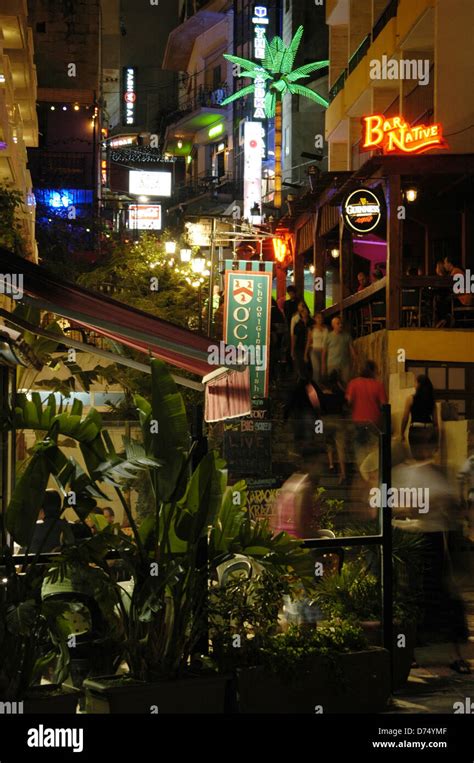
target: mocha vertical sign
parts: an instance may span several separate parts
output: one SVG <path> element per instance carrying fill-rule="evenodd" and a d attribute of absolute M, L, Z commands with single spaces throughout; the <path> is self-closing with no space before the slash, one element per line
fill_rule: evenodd
<path fill-rule="evenodd" d="M 252 398 L 264 398 L 268 396 L 268 371 L 272 274 L 267 272 L 226 271 L 224 315 L 224 340 L 227 345 L 247 347 L 249 351 L 250 365 L 250 393 Z"/>

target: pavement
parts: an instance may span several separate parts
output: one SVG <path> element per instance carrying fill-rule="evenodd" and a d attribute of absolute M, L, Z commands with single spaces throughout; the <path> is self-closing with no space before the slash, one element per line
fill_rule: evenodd
<path fill-rule="evenodd" d="M 459 705 L 455 707 L 455 703 L 461 702 L 470 713 L 474 714 L 474 645 L 471 641 L 463 651 L 463 655 L 470 665 L 472 673 L 467 675 L 461 675 L 449 668 L 449 664 L 455 659 L 452 645 L 442 643 L 416 648 L 415 656 L 418 667 L 412 668 L 407 684 L 393 695 L 390 705 L 384 713 L 395 714 L 453 714 L 455 709 L 459 711 Z"/>

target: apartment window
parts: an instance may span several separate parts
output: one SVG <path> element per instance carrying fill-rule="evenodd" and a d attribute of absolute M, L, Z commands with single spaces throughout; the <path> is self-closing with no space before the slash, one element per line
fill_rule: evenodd
<path fill-rule="evenodd" d="M 213 68 L 213 88 L 214 90 L 218 88 L 222 81 L 221 72 L 221 65 L 219 65 Z"/>
<path fill-rule="evenodd" d="M 39 33 L 46 33 L 46 22 L 37 22 L 36 25 L 36 32 Z"/>

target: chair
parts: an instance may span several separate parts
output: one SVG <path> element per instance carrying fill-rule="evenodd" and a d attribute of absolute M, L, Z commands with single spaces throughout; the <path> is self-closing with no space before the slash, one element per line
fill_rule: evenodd
<path fill-rule="evenodd" d="M 386 321 L 386 309 L 384 301 L 378 301 L 376 302 L 371 302 L 362 309 L 362 333 L 365 333 L 364 329 L 367 329 L 367 333 L 372 333 L 376 330 L 379 330 L 385 327 Z M 376 326 L 379 328 L 374 328 Z"/>
<path fill-rule="evenodd" d="M 410 327 L 416 325 L 420 328 L 421 324 L 421 289 L 402 289 L 402 304 L 401 308 L 402 312 L 402 322 L 405 326 Z"/>

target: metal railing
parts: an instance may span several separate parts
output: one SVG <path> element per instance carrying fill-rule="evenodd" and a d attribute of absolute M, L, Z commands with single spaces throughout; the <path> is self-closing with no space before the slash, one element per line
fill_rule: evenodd
<path fill-rule="evenodd" d="M 344 69 L 339 76 L 329 91 L 328 98 L 329 102 L 332 102 L 337 95 L 343 88 L 348 75 L 347 69 Z"/>
<path fill-rule="evenodd" d="M 348 73 L 350 74 L 357 66 L 360 62 L 365 56 L 371 44 L 371 33 L 367 34 L 349 60 L 348 65 Z"/>
<path fill-rule="evenodd" d="M 372 42 L 376 39 L 387 24 L 392 18 L 396 17 L 399 3 L 399 0 L 390 0 L 390 1 L 374 25 L 372 32 Z"/>

